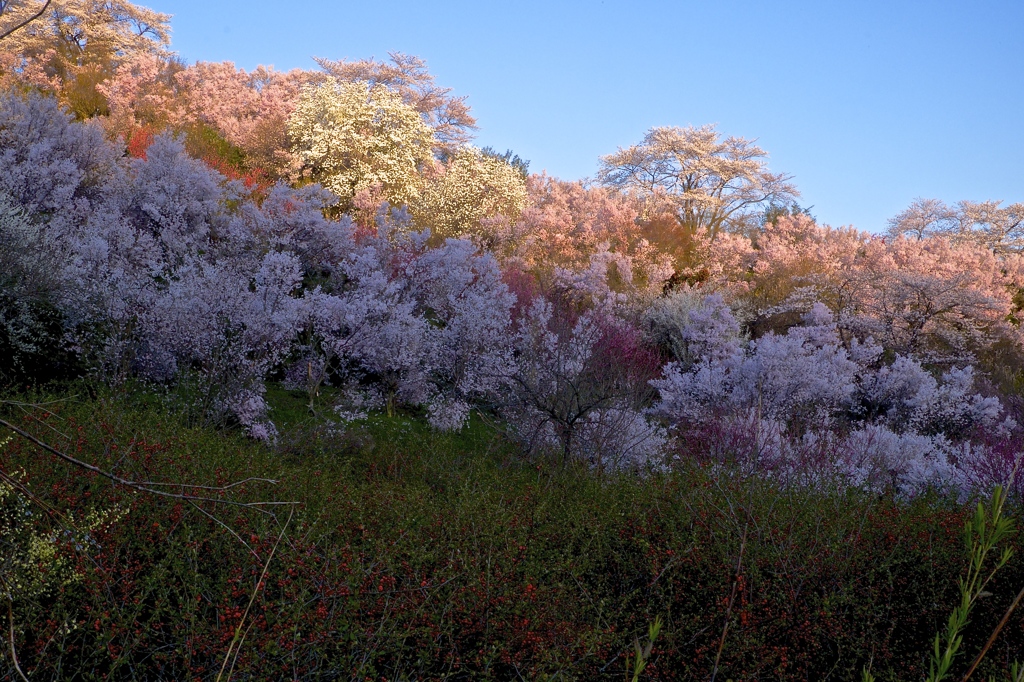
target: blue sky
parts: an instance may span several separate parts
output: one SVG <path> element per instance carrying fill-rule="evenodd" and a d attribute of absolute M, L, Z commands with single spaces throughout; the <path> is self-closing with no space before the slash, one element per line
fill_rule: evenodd
<path fill-rule="evenodd" d="M 314 68 L 311 56 L 365 58 L 399 51 L 424 57 L 439 83 L 467 96 L 480 127 L 476 144 L 511 150 L 531 161 L 531 168 L 571 180 L 595 174 L 598 157 L 640 140 L 649 126 L 715 123 L 723 134 L 755 138 L 769 152 L 771 170 L 789 172 L 819 221 L 877 231 L 914 198 L 1024 201 L 1024 1 L 911 2 L 862 0 L 789 2 L 684 1 L 498 2 L 325 1 L 145 0 L 141 3 L 173 15 L 174 47 L 185 60 L 233 61 L 241 67 Z"/>

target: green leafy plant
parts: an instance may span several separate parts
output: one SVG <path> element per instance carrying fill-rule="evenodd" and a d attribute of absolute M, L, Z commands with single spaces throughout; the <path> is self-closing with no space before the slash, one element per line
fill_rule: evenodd
<path fill-rule="evenodd" d="M 1006 545 L 999 551 L 998 546 L 1015 534 L 1015 521 L 1004 514 L 1007 494 L 1003 487 L 996 486 L 986 509 L 985 503 L 979 502 L 973 516 L 964 523 L 964 537 L 970 556 L 967 572 L 959 581 L 960 602 L 951 612 L 944 631 L 935 635 L 927 682 L 939 682 L 948 678 L 955 658 L 961 651 L 963 643 L 963 634 L 968 624 L 971 613 L 980 598 L 990 595 L 986 589 L 998 571 L 1006 565 L 1013 555 L 1013 550 Z M 1011 606 L 1003 620 L 996 629 L 963 678 L 967 679 L 976 668 L 1020 599 L 1022 592 Z M 1015 662 L 1011 673 L 1013 682 L 1023 679 L 1024 670 Z M 862 682 L 874 682 L 875 678 L 868 668 L 862 671 Z M 999 553 L 993 565 L 989 558 L 995 552 Z"/>
<path fill-rule="evenodd" d="M 648 626 L 648 636 L 646 645 L 642 646 L 638 638 L 634 638 L 634 643 L 635 656 L 631 657 L 627 655 L 626 664 L 626 678 L 627 682 L 639 682 L 641 675 L 646 668 L 652 654 L 653 645 L 661 630 L 663 624 L 660 615 Z M 632 667 L 632 677 L 630 677 L 630 669 Z"/>
<path fill-rule="evenodd" d="M 961 600 L 950 615 L 945 632 L 936 634 L 927 682 L 939 682 L 948 677 L 951 666 L 962 645 L 962 634 L 968 622 L 970 614 L 978 599 L 987 594 L 986 588 L 998 570 L 1005 566 L 1012 556 L 1012 548 L 1003 547 L 994 566 L 986 569 L 987 559 L 998 546 L 1015 532 L 1014 521 L 1003 514 L 1007 492 L 998 485 L 994 491 L 987 511 L 984 504 L 979 502 L 973 518 L 965 523 L 964 535 L 971 554 L 967 574 L 959 582 Z"/>

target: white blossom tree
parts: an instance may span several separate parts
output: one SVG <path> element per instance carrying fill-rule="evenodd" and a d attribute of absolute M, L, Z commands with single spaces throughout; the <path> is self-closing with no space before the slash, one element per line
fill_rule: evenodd
<path fill-rule="evenodd" d="M 433 131 L 435 147 L 440 154 L 453 154 L 470 142 L 476 123 L 465 100 L 465 96 L 459 97 L 451 95 L 451 89 L 438 86 L 433 75 L 429 73 L 425 61 L 419 57 L 391 51 L 388 62 L 371 59 L 361 60 L 332 60 L 320 58 L 315 59 L 329 75 L 341 82 L 365 82 L 373 86 L 383 86 L 400 95 L 403 101 L 415 109 Z"/>
<path fill-rule="evenodd" d="M 713 125 L 698 127 L 655 127 L 648 131 L 641 143 L 624 148 L 602 158 L 598 178 L 602 183 L 640 195 L 646 202 L 645 214 L 649 216 L 665 210 L 674 215 L 685 232 L 692 234 L 708 233 L 713 236 L 723 229 L 738 230 L 749 227 L 765 208 L 772 204 L 785 204 L 799 195 L 788 175 L 769 172 L 767 165 L 767 154 L 752 141 L 739 137 L 721 138 Z"/>
<path fill-rule="evenodd" d="M 648 420 L 644 411 L 651 396 L 647 382 L 657 371 L 661 359 L 644 347 L 638 333 L 621 322 L 594 310 L 575 317 L 564 304 L 557 309 L 549 300 L 539 297 L 532 302 L 519 321 L 514 340 L 516 363 L 510 375 L 502 412 L 514 437 L 530 452 L 555 452 L 563 463 L 582 462 L 600 469 L 641 468 L 659 465 L 666 434 L 660 426 Z"/>
<path fill-rule="evenodd" d="M 367 390 L 382 400 L 390 413 L 399 404 L 426 407 L 431 424 L 446 431 L 464 426 L 473 402 L 490 396 L 508 373 L 510 350 L 508 331 L 513 299 L 492 256 L 479 253 L 476 247 L 465 240 L 450 240 L 432 249 L 428 243 L 429 233 L 408 231 L 382 214 L 379 235 L 366 238 L 336 264 L 329 282 L 305 294 L 312 335 L 311 350 L 321 371 L 333 368 L 333 379 L 349 390 Z"/>
<path fill-rule="evenodd" d="M 485 153 L 473 147 L 465 146 L 453 152 L 446 161 L 438 163 L 432 172 L 426 174 L 424 185 L 419 198 L 411 207 L 414 220 L 420 226 L 430 228 L 434 234 L 443 237 L 476 237 L 487 243 L 487 232 L 481 223 L 486 219 L 501 216 L 513 222 L 517 220 L 527 201 L 526 181 L 521 172 L 505 160 Z"/>
<path fill-rule="evenodd" d="M 371 85 L 362 81 L 353 82 L 332 80 L 325 83 L 306 87 L 288 122 L 288 132 L 296 155 L 306 175 L 337 195 L 344 205 L 348 205 L 359 192 L 379 188 L 385 200 L 397 206 L 410 204 L 419 196 L 422 170 L 433 161 L 433 131 L 413 107 L 405 103 L 399 94 L 382 85 Z"/>
<path fill-rule="evenodd" d="M 1006 417 L 999 399 L 983 396 L 975 387 L 975 373 L 970 366 L 952 368 L 936 377 L 918 362 L 903 355 L 884 363 L 882 348 L 870 341 L 843 343 L 831 313 L 820 303 L 812 307 L 802 323 L 783 335 L 767 334 L 745 346 L 736 344 L 731 325 L 717 325 L 727 331 L 694 362 L 667 364 L 662 378 L 652 382 L 661 395 L 655 410 L 673 426 L 682 448 L 699 457 L 734 460 L 751 471 L 809 483 L 837 476 L 851 484 L 872 487 L 894 486 L 907 494 L 934 485 L 955 485 L 965 490 L 982 480 L 978 473 L 987 461 L 986 445 L 974 441 L 976 433 L 1005 436 L 1018 426 Z M 683 338 L 702 335 L 708 323 L 691 317 L 679 333 Z M 719 317 L 729 317 L 717 302 L 719 309 Z M 986 485 L 1006 481 L 986 479 Z"/>

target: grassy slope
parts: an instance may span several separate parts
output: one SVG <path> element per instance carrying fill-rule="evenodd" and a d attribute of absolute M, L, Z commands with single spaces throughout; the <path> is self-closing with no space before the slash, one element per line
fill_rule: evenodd
<path fill-rule="evenodd" d="M 250 486 L 234 499 L 300 501 L 250 615 L 234 679 L 621 679 L 632 640 L 659 614 L 666 621 L 648 672 L 652 679 L 707 679 L 727 621 L 721 679 L 854 679 L 869 660 L 878 679 L 919 679 L 924 653 L 956 598 L 956 579 L 963 565 L 962 508 L 938 496 L 907 503 L 854 492 L 779 490 L 768 483 L 688 467 L 663 476 L 598 478 L 588 472 L 525 459 L 479 419 L 460 435 L 437 434 L 413 416 L 375 417 L 362 427 L 332 434 L 309 417 L 302 396 L 277 389 L 270 396 L 282 435 L 277 447 L 260 446 L 232 432 L 194 426 L 152 398 L 112 397 L 61 402 L 45 424 L 26 419 L 33 431 L 89 461 L 160 481 L 226 482 L 252 475 L 280 479 L 278 486 Z M 96 543 L 83 553 L 66 547 L 77 572 L 45 593 L 16 601 L 18 647 L 36 679 L 213 679 L 286 514 L 276 520 L 244 509 L 205 505 L 252 547 L 259 560 L 218 524 L 189 505 L 122 491 L 58 464 L 17 440 L 0 452 L 4 472 L 24 467 L 32 491 L 57 509 L 127 509 L 119 521 L 91 534 Z M 974 651 L 1024 578 L 1022 563 L 1014 560 L 978 613 L 966 647 Z M 1019 627 L 998 642 L 992 666 L 1023 650 Z"/>

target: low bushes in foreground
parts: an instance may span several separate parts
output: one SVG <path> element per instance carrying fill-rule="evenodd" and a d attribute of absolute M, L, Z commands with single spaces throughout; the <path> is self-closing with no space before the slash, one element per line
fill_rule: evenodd
<path fill-rule="evenodd" d="M 439 434 L 410 416 L 372 419 L 365 428 L 339 433 L 294 422 L 283 431 L 283 452 L 229 433 L 190 427 L 174 414 L 130 399 L 67 400 L 18 417 L 25 428 L 81 459 L 138 479 L 221 483 L 253 476 L 281 479 L 280 485 L 249 483 L 231 501 L 297 501 L 293 518 L 279 508 L 276 518 L 251 509 L 144 496 L 58 464 L 22 438 L 9 441 L 0 453 L 0 471 L 13 472 L 32 500 L 32 535 L 55 553 L 18 565 L 35 587 L 14 592 L 12 629 L 20 664 L 35 679 L 215 679 L 240 622 L 244 636 L 233 664 L 233 679 L 622 679 L 633 643 L 659 615 L 664 624 L 644 674 L 652 680 L 708 679 L 728 621 L 719 667 L 720 679 L 854 679 L 868 664 L 877 680 L 923 678 L 932 641 L 957 599 L 956 581 L 967 561 L 962 529 L 969 510 L 934 493 L 906 501 L 841 489 L 786 487 L 699 466 L 653 476 L 604 475 L 522 457 L 477 421 L 460 434 Z M 1024 580 L 1024 563 L 1014 557 L 974 612 L 964 643 L 969 655 L 976 653 Z M 1002 632 L 980 673 L 1003 669 L 1023 650 L 1020 627 Z M 274 393 L 285 420 L 300 398 Z M 268 564 L 267 557 L 284 529 L 283 541 Z M 5 533 L 3 544 L 23 542 Z"/>
<path fill-rule="evenodd" d="M 337 433 L 298 422 L 297 399 L 279 391 L 271 393 L 284 426 L 277 450 L 222 431 L 191 427 L 165 409 L 125 399 L 67 400 L 18 415 L 20 425 L 73 455 L 133 479 L 220 484 L 253 476 L 280 479 L 279 485 L 249 483 L 232 494 L 231 501 L 297 501 L 291 521 L 286 507 L 271 516 L 246 508 L 141 495 L 60 464 L 21 438 L 0 449 L 0 471 L 17 473 L 22 496 L 31 496 L 28 536 L 5 533 L 0 543 L 42 543 L 53 550 L 49 558 L 5 546 L 2 555 L 30 557 L 12 569 L 32 579 L 13 591 L 13 638 L 21 665 L 33 680 L 152 679 L 216 679 L 237 630 L 241 637 L 231 676 L 240 679 L 622 679 L 633 644 L 658 616 L 664 623 L 643 676 L 661 680 L 708 679 L 721 646 L 718 679 L 856 679 L 867 665 L 878 680 L 923 678 L 932 641 L 958 599 L 957 581 L 968 559 L 961 531 L 970 510 L 936 493 L 908 501 L 839 487 L 785 488 L 718 468 L 684 467 L 666 474 L 604 476 L 540 459 L 527 460 L 476 420 L 461 434 L 438 434 L 411 416 L 374 417 L 363 428 Z M 1024 580 L 1024 563 L 1016 556 L 997 576 L 970 619 L 963 650 L 974 656 Z M 1007 627 L 977 674 L 1004 670 L 1024 649 L 1020 628 Z M 1 503 L 7 511 L 17 495 L 9 494 Z"/>

